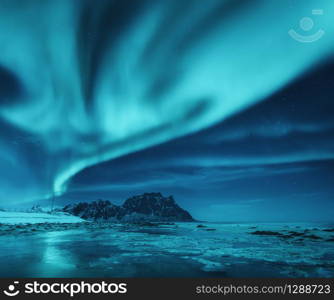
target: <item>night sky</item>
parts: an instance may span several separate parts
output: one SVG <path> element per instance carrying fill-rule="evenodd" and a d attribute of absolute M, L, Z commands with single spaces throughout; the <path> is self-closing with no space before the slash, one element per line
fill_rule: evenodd
<path fill-rule="evenodd" d="M 234 222 L 261 221 L 334 221 L 334 24 L 330 21 L 334 13 L 334 3 L 330 1 L 251 1 L 196 1 L 100 1 L 98 5 L 88 1 L 27 1 L 19 7 L 20 1 L 0 0 L 0 146 L 0 207 L 27 207 L 35 204 L 50 205 L 51 199 L 56 194 L 56 205 L 103 198 L 120 205 L 127 197 L 146 192 L 161 192 L 165 195 L 173 195 L 179 204 L 199 220 Z M 289 28 L 298 30 L 298 22 L 304 15 L 315 19 L 314 33 L 321 27 L 326 33 L 320 40 L 309 43 L 298 42 L 288 35 Z M 311 10 L 323 8 L 325 15 L 312 16 Z M 273 20 L 280 13 L 280 18 Z"/>
<path fill-rule="evenodd" d="M 120 203 L 128 196 L 149 191 L 160 191 L 167 195 L 173 194 L 181 205 L 189 209 L 195 217 L 207 220 L 234 221 L 274 221 L 333 220 L 334 206 L 334 101 L 334 67 L 330 65 L 322 66 L 291 84 L 263 102 L 252 107 L 210 128 L 189 136 L 181 138 L 89 168 L 79 174 L 73 179 L 68 197 L 72 199 L 81 198 L 93 199 L 97 197 L 112 199 L 115 203 Z"/>

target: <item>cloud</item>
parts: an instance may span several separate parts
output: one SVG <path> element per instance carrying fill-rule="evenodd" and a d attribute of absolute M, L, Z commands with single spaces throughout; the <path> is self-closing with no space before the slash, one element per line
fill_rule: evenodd
<path fill-rule="evenodd" d="M 86 174 L 85 179 L 77 180 L 72 183 L 69 188 L 69 192 L 99 192 L 128 191 L 141 189 L 144 190 L 156 190 L 165 189 L 174 190 L 180 188 L 192 190 L 215 188 L 231 182 L 259 178 L 266 178 L 291 174 L 295 174 L 309 172 L 315 169 L 315 167 L 305 166 L 296 166 L 284 165 L 282 166 L 270 166 L 242 167 L 236 168 L 212 166 L 207 168 L 193 166 L 189 168 L 179 166 L 174 168 L 169 167 L 145 168 L 142 169 L 135 166 L 128 168 L 124 171 L 116 172 L 109 176 L 105 174 L 98 174 L 94 172 Z"/>

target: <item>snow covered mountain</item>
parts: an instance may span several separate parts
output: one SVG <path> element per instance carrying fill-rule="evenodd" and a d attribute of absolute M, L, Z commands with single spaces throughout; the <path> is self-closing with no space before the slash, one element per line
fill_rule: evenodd
<path fill-rule="evenodd" d="M 100 200 L 89 203 L 81 203 L 68 205 L 63 208 L 63 211 L 80 217 L 87 220 L 98 221 L 117 221 L 126 222 L 149 221 L 194 221 L 191 215 L 185 210 L 180 207 L 174 200 L 173 196 L 165 197 L 160 193 L 147 193 L 129 198 L 120 206 L 118 206 L 113 204 L 109 201 Z"/>
<path fill-rule="evenodd" d="M 85 220 L 67 213 L 61 212 L 48 213 L 42 212 L 28 212 L 8 211 L 4 211 L 3 209 L 0 213 L 0 226 L 4 224 L 30 224 L 53 223 L 77 223 L 84 222 Z"/>

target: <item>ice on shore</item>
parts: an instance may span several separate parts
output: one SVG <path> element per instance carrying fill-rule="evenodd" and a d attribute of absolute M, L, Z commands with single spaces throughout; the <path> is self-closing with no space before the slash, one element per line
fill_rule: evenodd
<path fill-rule="evenodd" d="M 40 223 L 42 219 L 37 219 L 40 224 L 22 225 L 0 225 L 0 261 L 7 261 L 0 270 L 0 276 L 29 277 L 159 277 L 334 277 L 334 224 L 319 224 L 315 223 L 301 224 L 284 223 L 276 224 L 228 224 L 206 223 L 200 226 L 196 223 L 154 224 L 122 224 L 86 222 L 71 224 L 66 216 L 66 224 L 56 223 Z"/>

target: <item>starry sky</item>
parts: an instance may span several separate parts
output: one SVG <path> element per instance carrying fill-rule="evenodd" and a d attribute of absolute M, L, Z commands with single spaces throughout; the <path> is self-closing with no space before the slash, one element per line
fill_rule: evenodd
<path fill-rule="evenodd" d="M 190 210 L 198 219 L 221 221 L 307 221 L 332 220 L 334 208 L 334 159 L 334 102 L 334 64 L 329 64 L 312 71 L 264 101 L 218 124 L 200 132 L 181 138 L 89 168 L 77 175 L 71 183 L 71 192 L 68 196 L 74 199 L 99 197 L 113 199 L 116 204 L 130 195 L 151 191 L 160 191 L 166 194 L 173 194 L 181 205 Z"/>
<path fill-rule="evenodd" d="M 0 207 L 21 207 L 35 204 L 48 205 L 54 195 L 57 205 L 103 198 L 120 205 L 127 197 L 145 192 L 161 192 L 166 195 L 174 195 L 177 202 L 198 220 L 238 222 L 259 221 L 330 221 L 334 219 L 334 57 L 334 25 L 330 20 L 334 13 L 334 3 L 330 1 L 305 2 L 296 0 L 264 1 L 211 0 L 206 2 L 195 0 L 183 1 L 122 1 L 102 0 L 96 3 L 89 1 L 48 1 L 28 0 L 21 5 L 18 0 L 0 0 L 0 45 L 2 50 L 0 65 Z M 317 41 L 302 43 L 292 38 L 288 33 L 291 28 L 306 36 L 317 33 L 320 27 L 326 34 Z M 298 22 L 307 16 L 314 20 L 314 28 L 305 30 Z M 323 9 L 324 15 L 312 15 L 312 9 Z"/>

